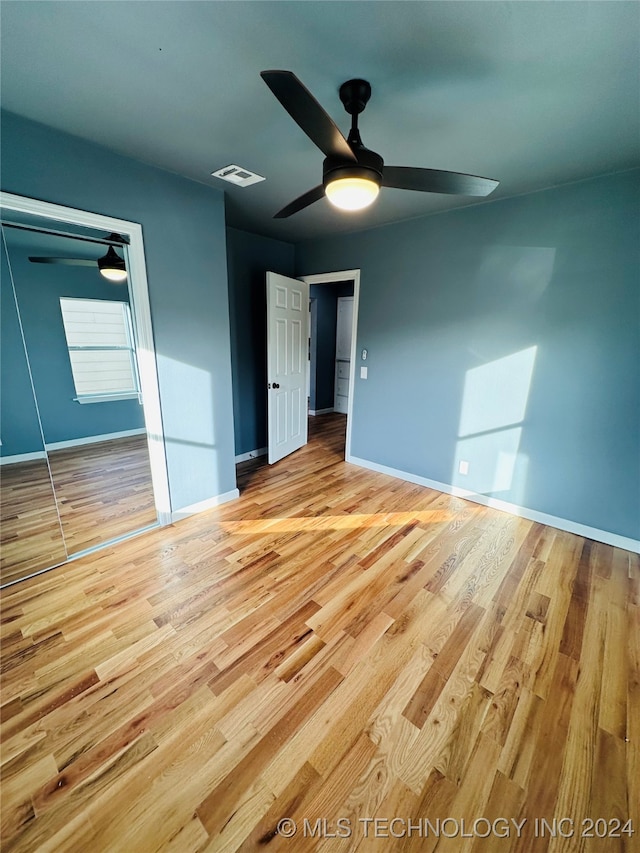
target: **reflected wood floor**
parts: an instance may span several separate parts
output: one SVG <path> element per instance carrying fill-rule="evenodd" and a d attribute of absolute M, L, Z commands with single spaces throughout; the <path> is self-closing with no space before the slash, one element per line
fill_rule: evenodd
<path fill-rule="evenodd" d="M 67 556 L 48 465 L 44 458 L 0 466 L 0 584 L 4 585 L 66 560 Z"/>
<path fill-rule="evenodd" d="M 314 418 L 310 445 L 274 466 L 253 462 L 239 467 L 240 500 L 161 530 L 155 530 L 5 590 L 2 599 L 2 849 L 6 851 L 405 851 L 637 851 L 637 838 L 621 832 L 628 818 L 638 833 L 640 707 L 639 566 L 635 555 L 344 463 L 344 417 Z M 542 818 L 574 820 L 573 836 L 542 837 Z M 487 820 L 517 820 L 506 837 L 483 837 Z M 587 818 L 608 820 L 606 839 L 582 837 Z M 275 829 L 284 816 L 297 822 L 298 834 L 287 839 Z"/>
<path fill-rule="evenodd" d="M 0 583 L 9 583 L 66 560 L 68 554 L 74 554 L 156 523 L 156 515 L 146 436 L 138 435 L 48 452 L 49 467 L 44 459 L 4 465 L 0 470 L 1 544 Z"/>
<path fill-rule="evenodd" d="M 75 447 L 49 451 L 48 456 L 65 542 L 69 554 L 77 553 L 157 522 L 146 435 L 136 435 Z"/>

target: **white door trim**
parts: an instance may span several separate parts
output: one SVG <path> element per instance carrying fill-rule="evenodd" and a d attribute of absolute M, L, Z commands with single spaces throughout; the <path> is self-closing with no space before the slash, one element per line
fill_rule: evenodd
<path fill-rule="evenodd" d="M 325 284 L 353 279 L 354 285 L 351 350 L 351 379 L 349 385 L 345 457 L 346 461 L 351 461 L 351 448 L 353 401 L 353 397 L 356 379 L 357 341 L 357 322 L 359 306 L 360 276 L 360 269 L 354 269 L 325 273 L 299 276 L 300 279 L 310 284 Z"/>
<path fill-rule="evenodd" d="M 154 496 L 159 525 L 165 525 L 171 523 L 171 509 L 155 353 L 146 271 L 146 265 L 141 224 L 0 191 L 0 205 L 4 210 L 30 214 L 69 224 L 84 226 L 120 234 L 130 239 L 127 249 L 129 273 L 128 282 L 133 321 L 136 335 L 136 347 L 143 401 L 143 408 L 148 441 Z"/>

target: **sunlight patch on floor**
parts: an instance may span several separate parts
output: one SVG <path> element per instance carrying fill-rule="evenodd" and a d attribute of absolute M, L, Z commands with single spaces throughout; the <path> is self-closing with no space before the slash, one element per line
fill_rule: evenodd
<path fill-rule="evenodd" d="M 358 529 L 380 527 L 401 527 L 414 521 L 423 524 L 443 524 L 453 519 L 454 513 L 447 510 L 426 510 L 424 511 L 414 511 L 310 517 L 299 517 L 222 521 L 218 522 L 219 526 L 227 532 L 242 534 L 267 532 L 271 533 L 307 531 L 311 532 L 320 531 Z"/>

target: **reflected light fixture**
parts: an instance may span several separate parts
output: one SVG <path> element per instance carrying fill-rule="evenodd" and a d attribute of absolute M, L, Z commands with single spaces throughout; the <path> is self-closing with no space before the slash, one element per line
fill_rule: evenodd
<path fill-rule="evenodd" d="M 115 251 L 113 246 L 109 246 L 107 253 L 97 261 L 98 267 L 101 275 L 110 281 L 116 283 L 120 283 L 125 281 L 127 277 L 127 273 L 124 259 L 119 256 Z"/>

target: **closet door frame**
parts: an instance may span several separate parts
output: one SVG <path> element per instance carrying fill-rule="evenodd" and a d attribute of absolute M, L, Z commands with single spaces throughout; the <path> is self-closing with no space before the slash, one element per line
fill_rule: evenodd
<path fill-rule="evenodd" d="M 2 210 L 42 217 L 62 223 L 97 229 L 110 233 L 118 233 L 128 239 L 128 284 L 134 329 L 144 417 L 147 434 L 155 506 L 159 525 L 164 526 L 171 523 L 171 508 L 156 362 L 156 357 L 151 318 L 142 229 L 139 223 L 132 222 L 0 191 L 0 206 Z"/>

